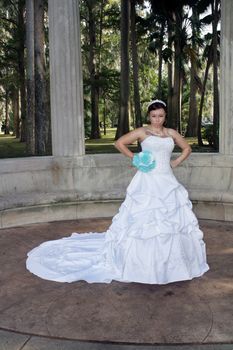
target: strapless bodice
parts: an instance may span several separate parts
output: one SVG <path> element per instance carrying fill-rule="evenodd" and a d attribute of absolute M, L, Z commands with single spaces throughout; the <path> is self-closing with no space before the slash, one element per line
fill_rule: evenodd
<path fill-rule="evenodd" d="M 172 137 L 162 137 L 151 135 L 145 138 L 141 143 L 142 151 L 143 151 L 147 150 L 152 152 L 155 160 L 156 160 L 156 168 L 152 171 L 160 172 L 164 172 L 171 171 L 170 160 L 172 152 L 174 148 L 174 141 Z"/>

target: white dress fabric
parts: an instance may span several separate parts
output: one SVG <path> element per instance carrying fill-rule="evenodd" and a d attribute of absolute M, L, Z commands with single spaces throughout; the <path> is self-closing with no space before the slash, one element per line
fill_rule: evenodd
<path fill-rule="evenodd" d="M 150 135 L 141 144 L 143 150 L 148 150 L 152 152 L 156 161 L 156 168 L 146 174 L 138 170 L 128 186 L 125 199 L 114 217 L 110 226 L 106 232 L 73 233 L 70 237 L 46 242 L 35 248 L 29 252 L 26 264 L 28 270 L 34 274 L 44 279 L 60 282 L 69 282 L 84 280 L 90 283 L 109 283 L 113 280 L 124 282 L 135 282 L 153 284 L 166 284 L 172 282 L 191 279 L 203 275 L 209 268 L 206 259 L 206 248 L 203 239 L 203 233 L 199 227 L 197 219 L 192 210 L 192 204 L 189 199 L 187 190 L 177 180 L 170 165 L 170 159 L 174 146 L 173 137 L 161 137 Z"/>

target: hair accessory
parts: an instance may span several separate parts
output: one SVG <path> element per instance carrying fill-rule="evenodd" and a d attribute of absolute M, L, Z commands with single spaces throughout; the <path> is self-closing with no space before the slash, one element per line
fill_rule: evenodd
<path fill-rule="evenodd" d="M 149 103 L 147 108 L 149 108 L 152 104 L 156 103 L 160 103 L 164 105 L 166 108 L 166 103 L 164 101 L 157 99 L 155 100 L 154 100 Z"/>

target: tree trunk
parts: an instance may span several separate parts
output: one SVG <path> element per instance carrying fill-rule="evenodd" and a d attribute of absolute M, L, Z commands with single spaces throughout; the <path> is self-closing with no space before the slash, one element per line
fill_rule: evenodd
<path fill-rule="evenodd" d="M 203 84 L 202 89 L 200 104 L 199 112 L 198 117 L 198 130 L 197 134 L 198 138 L 198 144 L 199 146 L 203 146 L 203 144 L 201 132 L 202 114 L 203 109 L 205 92 L 207 80 L 208 78 L 209 70 L 212 60 L 212 42 L 211 45 L 208 56 L 206 67 L 205 71 Z"/>
<path fill-rule="evenodd" d="M 167 117 L 167 126 L 169 127 L 173 127 L 172 116 L 172 106 L 173 88 L 173 57 L 171 57 L 167 64 L 168 74 L 168 88 L 167 107 L 168 114 Z M 172 30 L 171 25 L 172 24 L 168 23 L 168 47 L 171 51 L 172 49 Z"/>
<path fill-rule="evenodd" d="M 136 15 L 135 10 L 135 0 L 131 0 L 131 50 L 132 56 L 133 76 L 134 95 L 134 99 L 135 119 L 135 125 L 137 128 L 142 126 L 142 119 L 141 115 L 140 98 L 139 88 L 138 67 L 138 57 L 137 46 L 136 41 L 137 43 L 136 36 L 135 19 Z"/>
<path fill-rule="evenodd" d="M 103 24 L 104 8 L 104 0 L 101 0 L 100 7 L 100 12 L 99 29 L 99 57 L 98 68 L 98 72 L 101 72 L 102 64 L 102 59 L 101 54 L 102 50 L 102 42 L 103 28 Z"/>
<path fill-rule="evenodd" d="M 4 132 L 7 136 L 9 133 L 9 93 L 8 89 L 6 89 L 5 94 L 5 132 Z"/>
<path fill-rule="evenodd" d="M 104 135 L 106 135 L 106 100 L 104 95 L 103 98 L 104 105 L 103 112 L 103 123 L 104 131 Z"/>
<path fill-rule="evenodd" d="M 26 149 L 28 155 L 35 155 L 35 80 L 34 61 L 35 63 L 34 56 L 34 2 L 30 0 L 26 0 L 26 38 L 27 60 L 27 116 L 26 131 L 27 129 L 26 136 Z"/>
<path fill-rule="evenodd" d="M 182 26 L 182 14 L 177 12 L 175 14 L 176 19 L 175 32 L 175 40 L 174 44 L 175 50 L 174 74 L 174 83 L 172 103 L 173 109 L 173 116 L 172 120 L 173 124 L 173 128 L 177 129 L 179 133 L 181 129 L 180 121 L 181 117 L 181 93 L 180 95 L 181 89 L 181 53 L 182 55 L 181 46 L 181 41 L 180 34 Z"/>
<path fill-rule="evenodd" d="M 12 106 L 14 121 L 14 134 L 16 138 L 19 138 L 20 134 L 19 136 L 19 93 L 17 88 L 15 88 L 13 92 L 12 99 Z"/>
<path fill-rule="evenodd" d="M 20 141 L 22 142 L 26 142 L 26 99 L 25 68 L 24 57 L 25 35 L 24 15 L 25 5 L 25 0 L 19 0 L 18 3 L 18 28 L 19 38 L 18 59 L 18 69 L 19 73 L 20 91 L 20 98 L 21 116 Z"/>
<path fill-rule="evenodd" d="M 179 122 L 179 131 L 182 135 L 183 133 L 182 126 L 182 122 L 181 122 L 182 117 L 181 113 L 182 105 L 183 89 L 184 83 L 183 74 L 181 75 L 180 84 L 180 112 L 179 119 L 180 117 Z"/>
<path fill-rule="evenodd" d="M 48 110 L 47 97 L 47 93 L 45 73 L 44 41 L 44 0 L 38 0 L 34 2 L 34 18 L 35 30 L 34 34 L 35 42 L 35 147 L 37 155 L 46 155 L 51 154 L 50 145 L 50 122 Z"/>
<path fill-rule="evenodd" d="M 214 0 L 211 5 L 212 9 L 212 13 L 214 17 L 214 19 L 212 23 L 213 33 L 213 79 L 214 99 L 213 120 L 213 145 L 216 150 L 220 149 L 219 148 L 219 99 L 218 78 L 218 46 L 217 27 L 219 19 L 218 11 L 219 1 L 220 0 Z"/>
<path fill-rule="evenodd" d="M 88 0 L 87 5 L 89 13 L 89 44 L 90 42 L 89 51 L 89 69 L 91 88 L 91 138 L 95 139 L 99 139 L 101 137 L 100 133 L 99 122 L 99 116 L 98 105 L 99 99 L 98 78 L 98 74 L 96 74 L 95 52 L 96 46 L 96 32 L 94 14 L 94 4 L 92 0 Z"/>
<path fill-rule="evenodd" d="M 197 103 L 196 95 L 197 93 L 197 85 L 196 81 L 197 73 L 197 61 L 195 57 L 191 57 L 191 66 L 190 87 L 190 91 L 189 112 L 189 116 L 186 134 L 187 137 L 196 137 L 197 135 L 198 118 Z M 196 40 L 199 36 L 200 32 L 196 25 L 199 21 L 199 15 L 196 7 L 193 7 L 192 12 L 192 16 L 191 20 L 192 26 L 192 47 L 193 51 L 198 53 L 198 48 L 196 44 Z"/>
<path fill-rule="evenodd" d="M 185 136 L 188 137 L 196 137 L 197 135 L 197 124 L 198 118 L 197 103 L 196 96 L 197 90 L 197 86 L 195 78 L 196 72 L 196 68 L 195 64 L 191 59 L 191 67 L 190 86 L 190 92 L 189 111 L 189 115 L 187 128 Z"/>
<path fill-rule="evenodd" d="M 157 94 L 156 98 L 161 99 L 162 97 L 162 69 L 163 57 L 162 59 L 163 46 L 164 28 L 164 22 L 161 23 L 161 24 L 159 40 L 159 44 L 158 57 L 159 61 L 158 74 L 158 87 Z"/>
<path fill-rule="evenodd" d="M 120 88 L 120 112 L 118 122 L 117 130 L 115 139 L 117 139 L 121 136 L 129 131 L 129 117 L 128 113 L 129 93 L 129 34 L 130 12 L 130 0 L 121 0 L 121 65 Z"/>

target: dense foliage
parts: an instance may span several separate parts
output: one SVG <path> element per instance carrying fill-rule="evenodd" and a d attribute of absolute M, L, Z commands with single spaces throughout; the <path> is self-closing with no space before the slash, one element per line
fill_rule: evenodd
<path fill-rule="evenodd" d="M 115 138 L 119 137 L 128 130 L 139 126 L 147 122 L 146 105 L 153 98 L 161 98 L 168 103 L 168 126 L 175 128 L 185 136 L 198 138 L 199 146 L 203 146 L 203 135 L 208 135 L 212 148 L 218 150 L 219 105 L 218 88 L 220 32 L 220 0 L 189 0 L 163 1 L 157 0 L 145 1 L 128 0 L 124 1 L 116 0 L 80 0 L 81 43 L 84 87 L 85 131 L 87 137 L 94 139 L 100 138 L 107 128 L 117 128 Z M 31 109 L 29 98 L 28 72 L 39 69 L 42 65 L 43 69 L 39 74 L 41 80 L 39 86 L 35 85 L 36 93 L 44 104 L 43 110 L 34 118 L 42 118 L 44 113 L 49 116 L 49 100 L 48 96 L 49 70 L 48 13 L 46 1 L 39 0 L 45 14 L 38 19 L 43 22 L 39 34 L 35 32 L 34 41 L 38 43 L 41 57 L 38 66 L 31 67 L 27 60 L 30 50 L 26 45 L 27 15 L 30 11 L 25 0 L 0 0 L 0 124 L 2 132 L 6 134 L 12 132 L 20 141 L 28 143 L 27 154 L 47 154 L 51 153 L 50 134 L 50 123 L 48 119 L 46 134 L 40 134 L 37 130 L 40 120 L 33 123 L 28 112 L 34 109 L 37 113 L 37 104 Z M 45 150 L 36 145 L 38 140 L 47 145 Z"/>

